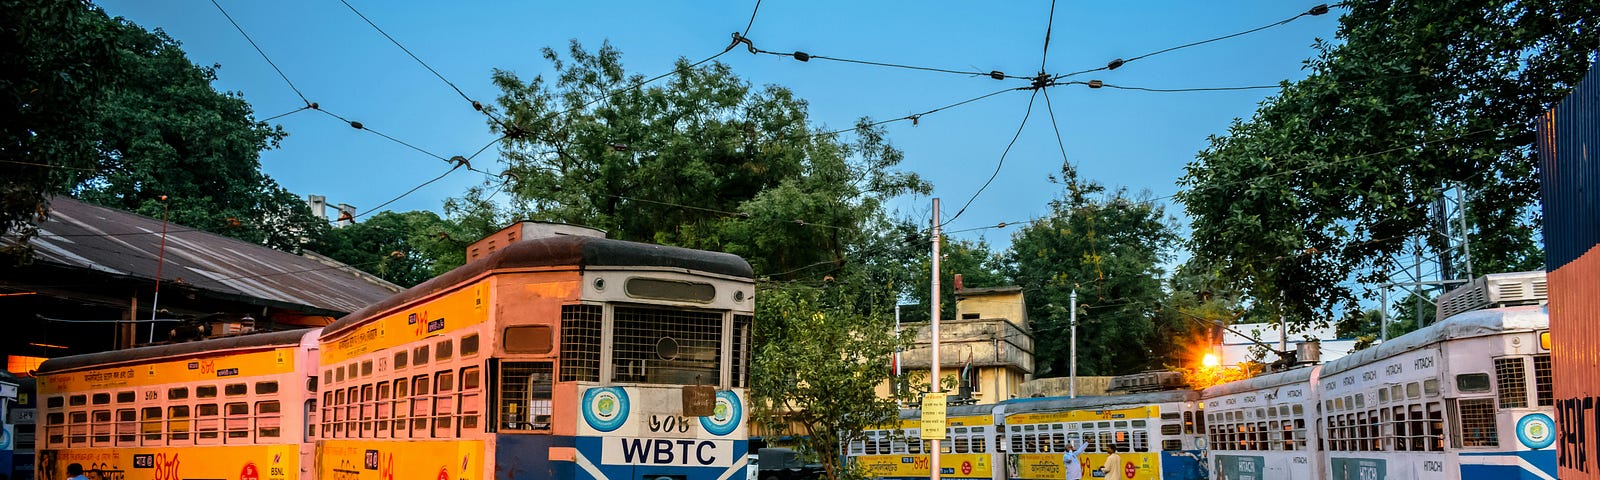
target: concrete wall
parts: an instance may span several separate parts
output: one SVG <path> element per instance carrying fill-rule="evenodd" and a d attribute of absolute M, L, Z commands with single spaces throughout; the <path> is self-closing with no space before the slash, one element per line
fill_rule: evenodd
<path fill-rule="evenodd" d="M 1020 386 L 1018 398 L 1029 398 L 1037 396 L 1067 396 L 1070 391 L 1069 377 L 1054 377 L 1027 381 Z M 1080 376 L 1076 379 L 1078 396 L 1093 395 L 1106 395 L 1111 385 L 1112 376 Z"/>
<path fill-rule="evenodd" d="M 1034 368 L 1033 341 L 1031 335 L 1016 324 L 1004 318 L 991 318 L 972 320 L 944 320 L 940 324 L 941 336 L 940 361 L 941 369 L 961 367 L 970 363 L 977 366 L 1009 366 L 1019 369 L 1024 373 L 1032 373 Z M 909 369 L 929 369 L 932 337 L 928 324 L 907 324 L 903 328 L 915 331 L 915 346 L 902 354 L 902 365 Z"/>

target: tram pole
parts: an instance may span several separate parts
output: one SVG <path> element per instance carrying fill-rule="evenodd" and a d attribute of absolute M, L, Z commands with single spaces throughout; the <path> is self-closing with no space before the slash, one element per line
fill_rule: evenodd
<path fill-rule="evenodd" d="M 168 205 L 166 194 L 159 197 L 163 204 L 163 217 L 162 230 L 158 255 L 158 264 L 156 272 L 153 298 L 151 306 L 152 310 L 150 332 L 147 343 L 153 343 L 157 324 L 159 294 L 162 278 L 162 271 L 164 264 L 164 253 L 167 233 L 168 217 Z"/>
<path fill-rule="evenodd" d="M 940 303 L 940 254 L 941 236 L 940 199 L 935 197 L 932 201 L 932 256 L 931 315 L 930 320 L 931 328 L 931 393 L 941 393 L 940 379 L 940 340 L 939 321 L 941 312 Z M 932 439 L 930 445 L 930 480 L 939 480 L 941 475 L 940 460 L 941 448 L 939 439 Z"/>

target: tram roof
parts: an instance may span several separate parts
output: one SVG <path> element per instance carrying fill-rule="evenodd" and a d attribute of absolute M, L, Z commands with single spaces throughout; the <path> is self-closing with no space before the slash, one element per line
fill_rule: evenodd
<path fill-rule="evenodd" d="M 299 329 L 295 330 L 251 334 L 190 342 L 140 347 L 131 349 L 55 358 L 44 361 L 35 374 L 48 374 L 92 367 L 106 367 L 137 362 L 143 360 L 187 357 L 232 350 L 299 345 L 304 335 L 314 329 Z"/>
<path fill-rule="evenodd" d="M 1309 382 L 1313 367 L 1304 367 L 1292 370 L 1254 377 L 1205 388 L 1202 392 L 1202 396 L 1208 398 L 1250 391 L 1272 388 L 1295 383 Z"/>
<path fill-rule="evenodd" d="M 1044 411 L 1082 410 L 1086 409 L 1134 405 L 1147 405 L 1163 403 L 1197 401 L 1200 393 L 1187 389 L 1161 391 L 1121 395 L 1065 397 L 1042 397 L 1011 399 L 1002 402 L 1005 414 Z"/>
<path fill-rule="evenodd" d="M 1405 352 L 1447 340 L 1488 336 L 1505 332 L 1528 331 L 1549 327 L 1548 312 L 1546 306 L 1530 305 L 1485 309 L 1466 312 L 1448 318 L 1442 321 L 1382 343 L 1378 346 L 1359 351 L 1327 363 L 1322 369 L 1321 375 L 1325 376 L 1346 371 Z"/>
<path fill-rule="evenodd" d="M 331 334 L 359 323 L 368 318 L 420 298 L 424 298 L 456 286 L 483 273 L 494 270 L 537 267 L 571 266 L 581 270 L 590 267 L 641 267 L 672 268 L 744 278 L 754 278 L 753 269 L 743 258 L 732 254 L 585 236 L 558 236 L 514 242 L 482 258 L 455 269 L 341 318 L 325 327 L 324 335 Z"/>

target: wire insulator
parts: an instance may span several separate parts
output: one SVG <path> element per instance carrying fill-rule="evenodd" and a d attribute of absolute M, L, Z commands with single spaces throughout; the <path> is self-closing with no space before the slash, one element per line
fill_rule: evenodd
<path fill-rule="evenodd" d="M 1125 62 L 1125 60 L 1119 58 L 1112 61 L 1107 64 L 1107 70 L 1114 70 L 1122 66 Z"/>
<path fill-rule="evenodd" d="M 1314 7 L 1308 11 L 1308 15 L 1317 16 L 1322 15 L 1328 13 L 1330 9 L 1327 4 L 1321 4 Z"/>
<path fill-rule="evenodd" d="M 482 111 L 483 107 L 481 103 L 477 101 L 472 101 L 472 105 L 474 109 L 478 111 Z"/>
<path fill-rule="evenodd" d="M 1005 80 L 1006 76 L 1003 72 L 996 70 L 989 72 L 988 76 L 993 79 L 998 80 Z"/>
<path fill-rule="evenodd" d="M 308 108 L 316 110 L 319 110 L 320 108 L 319 104 L 316 102 L 312 102 L 308 104 Z"/>
<path fill-rule="evenodd" d="M 1105 84 L 1100 80 L 1090 80 L 1086 85 L 1090 88 L 1101 88 Z"/>
<path fill-rule="evenodd" d="M 361 122 L 357 121 L 350 121 L 350 126 L 356 129 L 364 129 L 364 125 Z"/>
<path fill-rule="evenodd" d="M 810 55 L 802 51 L 796 51 L 792 53 L 792 57 L 797 60 L 803 62 L 808 62 L 811 57 Z"/>

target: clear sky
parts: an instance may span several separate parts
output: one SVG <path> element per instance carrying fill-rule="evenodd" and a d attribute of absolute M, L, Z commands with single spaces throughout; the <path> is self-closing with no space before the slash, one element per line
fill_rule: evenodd
<path fill-rule="evenodd" d="M 488 81 L 493 68 L 515 71 L 526 80 L 552 70 L 538 55 L 542 46 L 563 49 L 572 38 L 594 48 L 607 40 L 620 49 L 628 71 L 652 76 L 667 71 L 678 56 L 697 60 L 720 51 L 748 22 L 755 0 L 618 2 L 464 1 L 440 2 L 348 0 L 475 100 L 490 104 L 499 92 Z M 470 154 L 493 139 L 482 115 L 337 0 L 219 1 L 303 93 L 324 108 L 445 157 Z M 1030 76 L 1038 72 L 1050 2 L 765 0 L 748 36 L 763 49 Z M 1246 117 L 1274 90 L 1162 93 L 1062 86 L 1049 91 L 1067 155 L 1085 178 L 1162 197 L 1175 193 L 1185 164 L 1236 117 Z M 1047 72 L 1061 73 L 1103 66 L 1106 62 L 1273 23 L 1309 9 L 1320 2 L 1291 0 L 1092 2 L 1064 0 L 1057 3 Z M 445 163 L 309 110 L 275 120 L 290 134 L 279 148 L 262 153 L 263 170 L 297 195 L 319 194 L 365 211 L 449 169 Z M 740 48 L 719 58 L 748 82 L 786 86 L 810 102 L 812 120 L 835 129 L 848 127 L 861 116 L 888 120 L 1021 84 L 974 77 L 752 55 Z M 1206 45 L 1172 52 L 1075 78 L 1150 89 L 1268 85 L 1304 77 L 1303 61 L 1313 55 L 1312 42 L 1334 35 L 1340 8 L 1329 14 Z M 931 181 L 948 217 L 984 183 L 1022 118 L 1030 94 L 1018 91 L 888 127 L 889 139 L 907 154 L 903 167 Z M 98 0 L 108 12 L 176 37 L 195 64 L 221 64 L 218 89 L 241 92 L 262 118 L 294 110 L 304 103 L 208 0 Z M 1045 179 L 1058 171 L 1063 159 L 1042 98 L 995 181 L 947 231 L 1041 217 L 1061 189 Z M 385 208 L 440 210 L 444 200 L 486 180 L 482 174 L 460 171 Z M 927 219 L 929 200 L 918 196 L 892 204 L 904 216 Z M 1003 248 L 1014 228 L 965 231 L 958 238 L 985 238 Z M 498 155 L 490 150 L 473 164 L 494 172 Z M 1168 210 L 1183 219 L 1180 206 Z"/>

